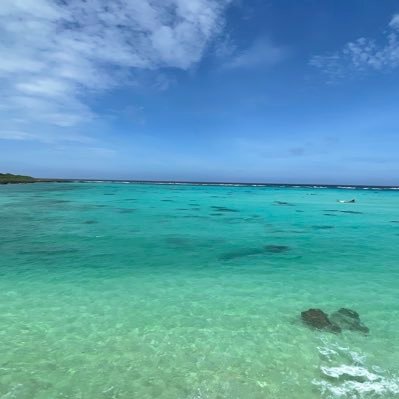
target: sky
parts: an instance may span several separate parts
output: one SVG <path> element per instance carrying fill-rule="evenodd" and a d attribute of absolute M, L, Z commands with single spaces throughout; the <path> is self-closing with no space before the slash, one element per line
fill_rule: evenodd
<path fill-rule="evenodd" d="M 273 0 L 0 0 L 0 171 L 32 175 L 38 177 L 164 180 L 399 185 L 399 4 L 397 0 Z"/>

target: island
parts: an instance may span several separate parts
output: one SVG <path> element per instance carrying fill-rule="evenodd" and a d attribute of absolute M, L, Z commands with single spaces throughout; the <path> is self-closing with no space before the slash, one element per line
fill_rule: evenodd
<path fill-rule="evenodd" d="M 5 184 L 26 183 L 32 183 L 37 181 L 38 180 L 30 176 L 18 175 L 7 173 L 0 173 L 0 184 Z"/>

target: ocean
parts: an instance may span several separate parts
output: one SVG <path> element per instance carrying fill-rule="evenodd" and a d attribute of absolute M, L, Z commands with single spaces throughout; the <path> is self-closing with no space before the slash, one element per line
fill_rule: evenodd
<path fill-rule="evenodd" d="M 158 184 L 88 182 L 84 183 L 45 183 L 0 186 L 0 399 L 7 399 L 261 399 L 399 398 L 399 190 L 365 187 L 357 187 Z M 317 307 L 329 315 L 342 307 L 357 311 L 370 333 L 347 329 L 338 334 L 312 329 L 301 321 L 301 311 Z M 357 203 L 338 203 L 353 198 Z"/>

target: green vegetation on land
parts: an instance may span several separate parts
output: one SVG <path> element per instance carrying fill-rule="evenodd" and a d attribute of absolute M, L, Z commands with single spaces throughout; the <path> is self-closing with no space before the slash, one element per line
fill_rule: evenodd
<path fill-rule="evenodd" d="M 0 173 L 0 184 L 24 183 L 32 183 L 37 181 L 38 180 L 30 176 L 16 175 L 8 173 Z"/>

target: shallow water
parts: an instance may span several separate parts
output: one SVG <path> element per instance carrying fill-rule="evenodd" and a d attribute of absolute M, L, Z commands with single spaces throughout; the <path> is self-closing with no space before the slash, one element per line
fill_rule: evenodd
<path fill-rule="evenodd" d="M 0 185 L 0 399 L 82 398 L 86 399 L 117 398 L 159 398 L 163 399 L 236 398 L 314 399 L 319 398 L 399 398 L 399 263 L 399 192 L 392 190 L 357 190 L 301 188 L 79 183 L 58 184 Z M 339 335 L 311 330 L 300 322 L 300 311 L 316 306 L 330 313 L 342 307 L 354 308 L 371 331 L 369 335 L 347 330 Z M 340 204 L 335 200 L 355 198 L 357 204 Z"/>

